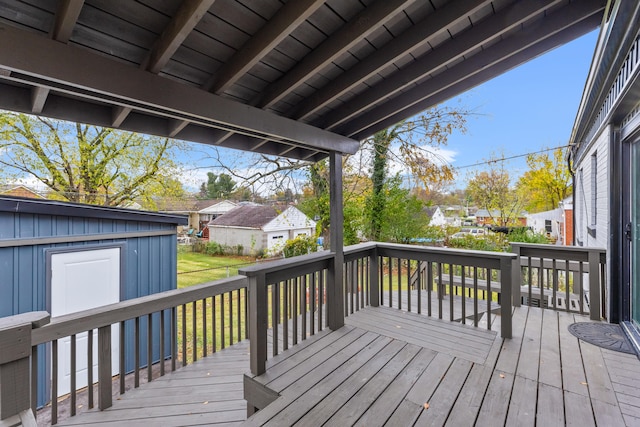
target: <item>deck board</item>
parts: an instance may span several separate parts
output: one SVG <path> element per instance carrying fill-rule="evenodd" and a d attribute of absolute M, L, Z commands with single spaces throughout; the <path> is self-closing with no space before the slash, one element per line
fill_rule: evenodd
<path fill-rule="evenodd" d="M 248 342 L 233 346 L 126 393 L 114 401 L 114 407 L 102 412 L 93 410 L 63 421 L 59 425 L 129 426 L 222 425 L 272 426 L 295 425 L 371 426 L 394 425 L 498 426 L 572 425 L 583 427 L 599 425 L 640 426 L 640 362 L 636 356 L 605 350 L 579 340 L 566 330 L 572 322 L 589 320 L 580 315 L 528 307 L 515 307 L 513 317 L 513 339 L 502 340 L 495 331 L 500 329 L 500 315 L 484 313 L 480 325 L 492 322 L 493 331 L 384 307 L 367 307 L 346 318 L 344 327 L 336 331 L 325 330 L 270 358 L 265 375 L 253 378 L 279 395 L 274 402 L 247 419 L 242 377 L 248 370 Z"/>

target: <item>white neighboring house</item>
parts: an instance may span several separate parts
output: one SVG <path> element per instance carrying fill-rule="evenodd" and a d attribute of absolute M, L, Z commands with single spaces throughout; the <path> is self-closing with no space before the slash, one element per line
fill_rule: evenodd
<path fill-rule="evenodd" d="M 199 224 L 208 224 L 211 220 L 215 219 L 224 214 L 237 207 L 239 207 L 237 203 L 227 200 L 223 200 L 211 205 L 206 207 L 198 211 L 199 219 Z"/>
<path fill-rule="evenodd" d="M 209 241 L 232 247 L 242 246 L 242 254 L 247 255 L 254 255 L 265 250 L 270 255 L 280 253 L 286 241 L 301 235 L 311 236 L 315 235 L 316 223 L 295 207 L 291 206 L 282 211 L 273 206 L 253 205 L 240 206 L 213 220 L 208 224 L 209 232 Z"/>
<path fill-rule="evenodd" d="M 426 213 L 430 218 L 429 226 L 438 226 L 443 227 L 447 222 L 445 216 L 439 206 L 429 207 L 425 208 Z"/>
<path fill-rule="evenodd" d="M 553 210 L 530 214 L 526 215 L 526 225 L 532 229 L 536 233 L 544 234 L 549 238 L 554 239 L 559 244 L 564 244 L 562 241 L 562 234 L 564 219 L 564 211 L 561 207 Z"/>

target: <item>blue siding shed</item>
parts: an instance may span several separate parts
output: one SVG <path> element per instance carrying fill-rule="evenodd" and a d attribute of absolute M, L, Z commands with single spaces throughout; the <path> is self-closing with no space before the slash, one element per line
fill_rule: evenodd
<path fill-rule="evenodd" d="M 85 248 L 120 247 L 122 276 L 120 287 L 120 300 L 126 300 L 177 288 L 177 225 L 187 225 L 187 217 L 142 211 L 13 197 L 0 197 L 0 317 L 41 310 L 50 311 L 51 293 L 47 258 L 52 253 L 81 250 Z M 126 327 L 126 371 L 133 370 L 133 336 L 130 325 Z M 40 357 L 39 381 L 49 381 L 50 376 L 47 351 L 39 351 Z M 48 397 L 43 393 L 39 393 L 38 400 L 39 405 L 45 403 Z M 154 349 L 154 360 L 159 360 L 159 349 Z M 146 353 L 146 346 L 141 346 L 142 353 Z M 141 354 L 141 360 L 146 360 L 146 354 Z M 140 340 L 146 340 L 146 336 L 141 336 Z"/>

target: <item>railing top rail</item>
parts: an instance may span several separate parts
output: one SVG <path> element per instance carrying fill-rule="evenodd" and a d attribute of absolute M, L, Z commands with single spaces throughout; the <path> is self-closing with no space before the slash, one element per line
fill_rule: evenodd
<path fill-rule="evenodd" d="M 517 255 L 513 253 L 481 251 L 461 249 L 417 246 L 412 245 L 388 243 L 377 243 L 378 254 L 388 256 L 428 261 L 451 263 L 462 265 L 495 268 L 499 267 L 501 261 L 509 260 L 513 261 L 517 259 Z"/>
<path fill-rule="evenodd" d="M 303 274 L 306 266 L 318 263 L 322 264 L 327 263 L 335 257 L 335 253 L 330 251 L 323 251 L 274 261 L 265 262 L 238 269 L 239 274 L 249 277 L 263 275 L 267 276 L 271 274 L 277 273 L 284 276 L 289 272 L 295 272 L 296 275 Z"/>
<path fill-rule="evenodd" d="M 535 257 L 539 257 L 551 259 L 582 261 L 588 261 L 590 253 L 598 253 L 601 263 L 606 263 L 606 249 L 597 247 L 562 246 L 551 245 L 547 244 L 529 244 L 517 242 L 511 242 L 512 251 L 522 256 Z"/>
<path fill-rule="evenodd" d="M 187 288 L 171 290 L 137 298 L 57 317 L 51 319 L 51 323 L 34 330 L 32 336 L 32 345 L 42 344 L 53 340 L 135 318 L 141 316 L 224 293 L 247 287 L 247 278 L 242 275 L 192 286 Z"/>

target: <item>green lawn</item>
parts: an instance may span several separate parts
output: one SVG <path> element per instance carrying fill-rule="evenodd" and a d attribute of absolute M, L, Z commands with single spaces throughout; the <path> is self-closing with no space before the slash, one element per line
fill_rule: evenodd
<path fill-rule="evenodd" d="M 189 252 L 178 253 L 177 269 L 178 273 L 178 288 L 181 288 L 216 280 L 236 275 L 239 267 L 255 263 L 255 259 L 250 257 L 232 256 L 213 256 L 204 254 Z"/>

